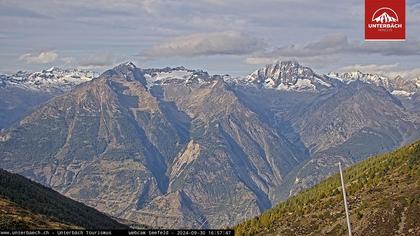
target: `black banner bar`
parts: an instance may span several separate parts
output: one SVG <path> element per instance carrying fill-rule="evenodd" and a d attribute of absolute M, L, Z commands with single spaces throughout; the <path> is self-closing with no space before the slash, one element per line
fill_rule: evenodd
<path fill-rule="evenodd" d="M 151 229 L 149 230 L 0 230 L 0 236 L 30 236 L 34 235 L 55 236 L 109 236 L 118 235 L 141 236 L 168 236 L 172 235 L 181 236 L 234 236 L 234 230 L 214 230 L 210 229 L 202 230 L 194 230 L 184 229 L 177 230 L 155 229 Z"/>

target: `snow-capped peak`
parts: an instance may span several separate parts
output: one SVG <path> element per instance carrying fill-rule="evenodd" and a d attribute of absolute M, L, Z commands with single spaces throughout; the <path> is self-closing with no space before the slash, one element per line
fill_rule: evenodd
<path fill-rule="evenodd" d="M 353 81 L 359 80 L 365 82 L 369 82 L 379 86 L 383 86 L 383 83 L 387 83 L 388 79 L 387 77 L 376 74 L 374 74 L 364 73 L 358 70 L 354 71 L 341 73 L 336 73 L 332 72 L 328 74 L 328 76 L 339 80 L 345 83 L 349 83 Z"/>
<path fill-rule="evenodd" d="M 133 62 L 129 61 L 129 62 L 124 63 L 125 66 L 129 68 L 133 69 L 137 68 L 135 64 Z"/>
<path fill-rule="evenodd" d="M 54 66 L 46 70 L 48 72 L 52 72 L 58 70 L 59 70 L 59 68 Z"/>
<path fill-rule="evenodd" d="M 18 71 L 17 73 L 8 75 L 9 74 L 4 74 L 0 75 L 0 86 L 16 86 L 21 87 L 26 89 L 41 90 L 49 92 L 60 91 L 66 91 L 81 83 L 89 81 L 98 76 L 97 72 L 83 70 L 73 69 L 63 69 L 56 67 L 52 67 L 52 68 L 31 73 L 30 72 Z"/>
<path fill-rule="evenodd" d="M 390 77 L 383 75 L 369 73 L 365 73 L 358 71 L 352 71 L 348 72 L 336 73 L 332 72 L 328 74 L 329 77 L 335 79 L 342 81 L 344 83 L 348 84 L 355 81 L 359 81 L 370 84 L 376 85 L 384 88 L 394 95 L 399 96 L 409 97 L 420 90 L 420 78 L 415 79 L 405 78 L 398 76 L 394 77 Z"/>
<path fill-rule="evenodd" d="M 327 79 L 313 72 L 310 68 L 302 66 L 296 61 L 278 61 L 272 64 L 269 64 L 257 70 L 252 73 L 246 78 L 246 82 L 258 85 L 263 87 L 275 89 L 285 90 L 308 91 L 314 91 L 319 90 L 325 88 L 331 87 L 331 85 Z"/>
<path fill-rule="evenodd" d="M 181 66 L 182 67 L 177 67 L 173 68 L 167 67 L 160 69 L 144 69 L 143 72 L 146 79 L 148 87 L 155 85 L 160 85 L 172 83 L 198 84 L 201 84 L 209 82 L 214 79 L 207 72 L 200 70 L 192 70 Z"/>

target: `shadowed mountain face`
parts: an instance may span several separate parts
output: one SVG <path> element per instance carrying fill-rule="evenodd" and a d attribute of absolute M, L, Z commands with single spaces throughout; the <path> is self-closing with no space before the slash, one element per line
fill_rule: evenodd
<path fill-rule="evenodd" d="M 419 139 L 420 135 L 418 114 L 408 112 L 397 99 L 382 88 L 359 82 L 355 82 L 324 97 L 318 99 L 300 111 L 293 125 L 301 136 L 306 147 L 310 149 L 312 158 L 299 169 L 294 180 L 294 186 L 289 192 L 293 194 L 317 183 L 328 175 L 333 174 L 336 170 L 333 166 L 339 161 L 351 165 L 369 156 L 395 149 L 399 146 Z"/>
<path fill-rule="evenodd" d="M 347 165 L 351 165 L 369 156 L 395 149 L 403 144 L 411 142 L 420 138 L 419 122 L 420 118 L 419 113 L 412 112 L 406 109 L 399 100 L 383 88 L 358 81 L 347 84 L 337 83 L 334 88 L 318 93 L 298 93 L 288 92 L 278 93 L 277 91 L 243 88 L 236 89 L 239 98 L 256 112 L 274 129 L 280 130 L 291 143 L 298 143 L 307 148 L 311 157 L 303 162 L 286 176 L 276 195 L 276 199 L 283 200 L 302 190 L 312 186 L 328 176 L 336 172 L 335 164 L 340 161 Z"/>
<path fill-rule="evenodd" d="M 172 228 L 191 227 L 219 227 L 236 223 L 266 210 L 279 200 L 316 183 L 333 171 L 332 167 L 339 160 L 349 165 L 370 155 L 389 150 L 418 137 L 419 114 L 407 111 L 400 101 L 382 88 L 357 81 L 347 84 L 324 76 L 320 77 L 311 71 L 291 68 L 297 63 L 277 67 L 292 74 L 293 82 L 298 85 L 316 83 L 319 89 L 297 91 L 293 89 L 280 91 L 259 86 L 248 86 L 244 83 L 226 82 L 221 76 L 210 76 L 206 73 L 189 71 L 182 68 L 147 71 L 137 68 L 131 63 L 126 63 L 105 72 L 98 78 L 80 85 L 71 91 L 52 99 L 22 120 L 18 125 L 0 134 L 0 167 L 20 173 L 73 198 L 114 216 L 153 226 Z M 271 79 L 288 84 L 283 75 Z"/>
<path fill-rule="evenodd" d="M 51 98 L 54 94 L 24 89 L 16 87 L 10 88 L 0 88 L 0 130 L 6 128 L 10 127 L 27 115 L 32 111 L 39 105 Z"/>
<path fill-rule="evenodd" d="M 24 117 L 33 111 L 37 107 L 51 98 L 71 89 L 84 82 L 89 81 L 97 76 L 96 73 L 88 71 L 74 69 L 72 70 L 65 70 L 54 67 L 49 69 L 31 73 L 30 72 L 20 71 L 12 75 L 0 74 L 0 129 L 9 128 Z"/>

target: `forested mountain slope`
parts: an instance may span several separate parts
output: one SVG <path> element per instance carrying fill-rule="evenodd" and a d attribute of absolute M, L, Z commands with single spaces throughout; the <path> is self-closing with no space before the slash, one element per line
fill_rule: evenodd
<path fill-rule="evenodd" d="M 420 181 L 420 140 L 415 143 L 392 152 L 371 158 L 344 171 L 344 175 L 350 211 L 351 222 L 354 235 L 420 235 Z M 237 235 L 345 235 L 347 231 L 339 175 L 336 174 L 310 189 L 303 192 L 278 205 L 262 214 L 235 227 Z"/>

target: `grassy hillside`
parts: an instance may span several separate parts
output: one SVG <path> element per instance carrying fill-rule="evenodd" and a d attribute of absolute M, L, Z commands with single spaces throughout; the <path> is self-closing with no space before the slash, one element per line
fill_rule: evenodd
<path fill-rule="evenodd" d="M 16 229 L 22 230 L 23 229 L 72 229 L 81 228 L 74 225 L 63 224 L 52 218 L 44 215 L 38 214 L 20 207 L 16 204 L 4 198 L 0 198 L 0 229 L 7 229 L 11 230 Z"/>
<path fill-rule="evenodd" d="M 48 229 L 52 228 L 56 229 L 75 228 L 98 229 L 123 229 L 128 227 L 121 224 L 102 213 L 94 209 L 76 201 L 70 199 L 48 188 L 34 182 L 19 175 L 10 173 L 0 169 L 0 229 Z"/>
<path fill-rule="evenodd" d="M 371 158 L 344 171 L 344 175 L 350 210 L 352 228 L 354 235 L 420 235 L 420 141 L 392 152 Z M 299 194 L 278 205 L 262 214 L 235 227 L 236 235 L 343 235 L 347 234 L 339 175 L 336 174 L 310 189 Z"/>

